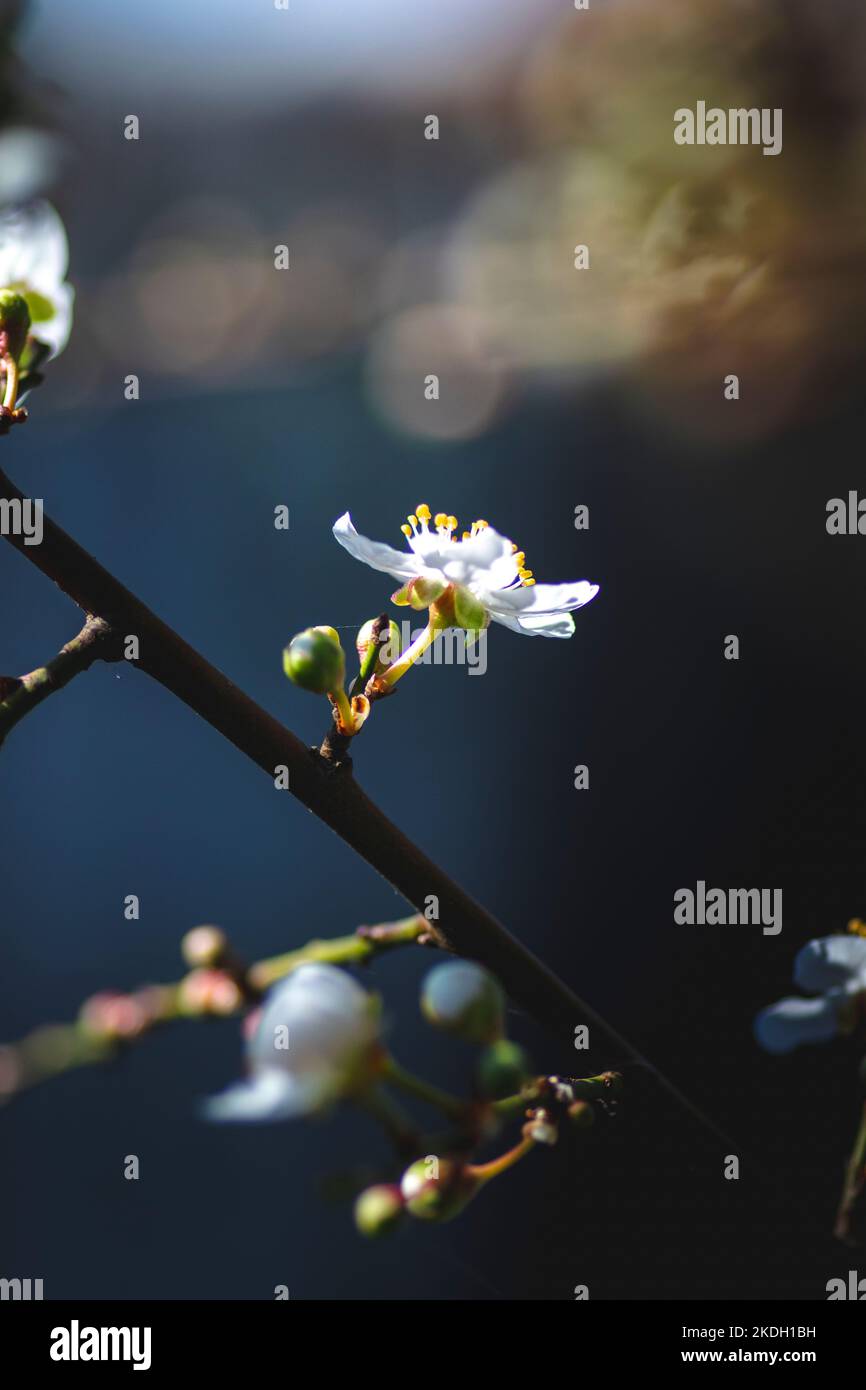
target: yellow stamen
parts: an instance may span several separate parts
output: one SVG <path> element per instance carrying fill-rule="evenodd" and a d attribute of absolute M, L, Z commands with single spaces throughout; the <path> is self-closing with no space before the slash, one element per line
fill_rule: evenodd
<path fill-rule="evenodd" d="M 524 587 L 530 587 L 536 584 L 536 580 L 533 578 L 529 578 L 523 581 Z"/>
<path fill-rule="evenodd" d="M 859 919 L 855 918 L 848 922 L 847 927 L 848 932 L 854 935 L 866 938 L 866 923 Z"/>
<path fill-rule="evenodd" d="M 445 527 L 448 519 L 446 513 L 437 513 L 434 519 L 434 523 L 437 528 Z"/>
<path fill-rule="evenodd" d="M 410 524 L 404 523 L 400 528 L 402 532 L 407 538 L 411 538 L 413 534 L 412 528 Z"/>
<path fill-rule="evenodd" d="M 447 528 L 451 531 L 455 530 L 458 525 L 458 521 L 456 517 L 450 514 L 447 518 Z"/>
<path fill-rule="evenodd" d="M 419 520 L 423 522 L 429 522 L 431 515 L 430 507 L 425 503 L 416 506 L 415 512 Z"/>

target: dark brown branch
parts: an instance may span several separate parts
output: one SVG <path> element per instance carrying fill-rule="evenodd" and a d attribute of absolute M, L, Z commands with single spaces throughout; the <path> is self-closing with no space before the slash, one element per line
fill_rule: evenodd
<path fill-rule="evenodd" d="M 121 659 L 120 644 L 105 619 L 89 615 L 82 630 L 63 647 L 58 655 L 45 665 L 19 678 L 0 678 L 0 746 L 13 727 L 28 713 L 54 692 L 61 689 L 77 675 L 86 670 L 98 659 L 109 661 Z"/>

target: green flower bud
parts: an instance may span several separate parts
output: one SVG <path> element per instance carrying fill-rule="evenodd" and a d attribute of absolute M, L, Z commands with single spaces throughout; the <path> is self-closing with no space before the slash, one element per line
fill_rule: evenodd
<path fill-rule="evenodd" d="M 379 643 L 379 652 L 374 669 L 370 674 L 379 674 L 402 654 L 402 643 L 400 629 L 396 622 L 389 620 L 387 636 L 383 636 Z M 374 624 L 379 620 L 371 619 L 362 626 L 356 637 L 356 648 L 360 662 L 363 664 L 368 654 L 373 635 Z"/>
<path fill-rule="evenodd" d="M 0 294 L 0 338 L 5 338 L 4 352 L 17 363 L 26 345 L 31 323 L 30 311 L 26 299 L 19 293 L 11 289 L 1 289 Z"/>
<path fill-rule="evenodd" d="M 404 1205 L 403 1198 L 399 1187 L 388 1184 L 379 1184 L 371 1187 L 362 1192 L 357 1199 L 354 1210 L 355 1224 L 360 1233 L 369 1237 L 378 1237 L 393 1230 L 403 1215 Z"/>
<path fill-rule="evenodd" d="M 470 1042 L 489 1043 L 501 1036 L 504 1007 L 504 995 L 497 981 L 482 967 L 471 961 L 448 961 L 435 967 L 424 980 L 421 996 L 421 1009 L 428 1021 L 434 1026 L 455 1034 Z"/>
<path fill-rule="evenodd" d="M 479 1189 L 480 1182 L 459 1165 L 448 1159 L 439 1159 L 432 1156 L 415 1161 L 407 1170 L 401 1181 L 401 1191 L 406 1210 L 420 1220 L 447 1221 L 458 1215 Z"/>
<path fill-rule="evenodd" d="M 480 1056 L 477 1067 L 477 1079 L 480 1092 L 485 1098 L 493 1100 L 502 1099 L 519 1091 L 529 1077 L 530 1065 L 526 1053 L 519 1045 L 506 1039 L 500 1039 L 485 1050 Z"/>
<path fill-rule="evenodd" d="M 285 649 L 283 655 L 284 672 L 292 682 L 304 689 L 316 694 L 324 694 L 342 687 L 345 673 L 345 659 L 338 635 L 332 627 L 312 627 L 297 635 Z"/>

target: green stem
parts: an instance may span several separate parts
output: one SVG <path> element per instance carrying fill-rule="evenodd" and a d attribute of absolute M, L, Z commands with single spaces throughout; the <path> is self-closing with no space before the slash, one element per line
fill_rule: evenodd
<path fill-rule="evenodd" d="M 255 988 L 263 990 L 305 963 L 360 964 L 387 949 L 415 942 L 430 929 L 424 916 L 414 915 L 398 921 L 368 928 L 364 927 L 349 935 L 328 940 L 313 939 L 299 949 L 256 963 L 248 971 L 248 979 Z"/>
<path fill-rule="evenodd" d="M 347 736 L 352 736 L 355 731 L 355 723 L 352 709 L 344 689 L 342 687 L 329 692 L 329 696 L 339 712 L 339 722 L 338 732 Z"/>
<path fill-rule="evenodd" d="M 478 1182 L 486 1182 L 511 1168 L 535 1147 L 535 1142 L 530 1138 L 524 1138 L 518 1144 L 496 1159 L 481 1165 L 467 1165 L 466 1172 Z"/>
<path fill-rule="evenodd" d="M 847 1243 L 851 1243 L 851 1228 L 855 1209 L 866 1184 L 866 1103 L 864 1103 L 860 1124 L 852 1152 L 847 1165 L 843 1189 L 834 1227 L 834 1236 Z"/>
<path fill-rule="evenodd" d="M 428 625 L 402 655 L 384 671 L 378 679 L 384 686 L 391 687 L 408 672 L 430 646 L 438 635 L 442 628 L 431 620 Z"/>
<path fill-rule="evenodd" d="M 394 1100 L 378 1087 L 373 1087 L 355 1097 L 355 1103 L 375 1120 L 382 1128 L 398 1153 L 405 1158 L 414 1157 L 420 1145 L 420 1136 L 418 1131 Z"/>
<path fill-rule="evenodd" d="M 10 356 L 6 356 L 3 361 L 3 365 L 6 375 L 6 383 L 3 404 L 4 408 L 14 410 L 19 388 L 19 370 L 18 363 Z"/>
<path fill-rule="evenodd" d="M 385 1080 L 393 1085 L 436 1108 L 453 1119 L 463 1121 L 467 1118 L 470 1108 L 468 1104 L 418 1077 L 398 1064 L 393 1057 L 389 1056 L 386 1062 L 383 1074 Z"/>

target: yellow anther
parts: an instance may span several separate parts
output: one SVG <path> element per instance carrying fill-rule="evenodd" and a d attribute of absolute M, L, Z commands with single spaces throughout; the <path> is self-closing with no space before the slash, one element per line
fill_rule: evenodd
<path fill-rule="evenodd" d="M 418 525 L 418 517 L 414 514 L 410 514 L 407 519 L 410 526 L 415 527 Z"/>
<path fill-rule="evenodd" d="M 418 519 L 423 522 L 429 522 L 431 515 L 430 507 L 426 503 L 420 504 L 415 509 Z"/>
<path fill-rule="evenodd" d="M 446 526 L 448 519 L 446 513 L 436 513 L 434 520 L 435 526 L 438 528 Z"/>
<path fill-rule="evenodd" d="M 476 528 L 480 530 L 484 529 L 488 527 L 488 522 L 483 519 L 478 519 L 474 524 Z"/>
<path fill-rule="evenodd" d="M 463 531 L 462 536 L 462 540 L 465 541 L 471 539 L 470 533 L 466 531 Z"/>
<path fill-rule="evenodd" d="M 847 925 L 847 929 L 849 933 L 862 937 L 866 937 L 866 924 L 861 920 L 856 918 L 849 921 Z"/>
<path fill-rule="evenodd" d="M 456 517 L 450 514 L 447 518 L 447 528 L 451 531 L 455 530 L 458 525 L 458 521 Z"/>
<path fill-rule="evenodd" d="M 531 570 L 524 568 L 520 568 L 518 571 L 519 577 L 523 580 L 533 578 L 533 573 Z"/>
<path fill-rule="evenodd" d="M 413 534 L 412 527 L 408 523 L 404 523 L 400 528 L 402 532 L 407 538 L 411 538 Z"/>
<path fill-rule="evenodd" d="M 521 551 L 514 554 L 515 563 L 520 570 L 525 565 L 525 553 Z"/>
<path fill-rule="evenodd" d="M 533 578 L 528 578 L 522 581 L 524 587 L 530 587 L 536 584 L 536 580 Z"/>

